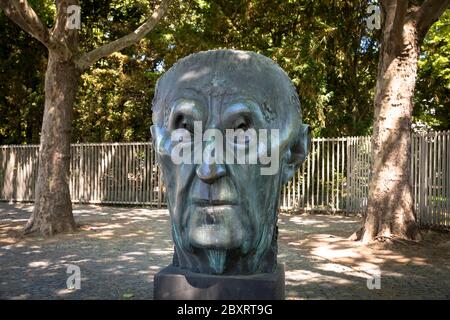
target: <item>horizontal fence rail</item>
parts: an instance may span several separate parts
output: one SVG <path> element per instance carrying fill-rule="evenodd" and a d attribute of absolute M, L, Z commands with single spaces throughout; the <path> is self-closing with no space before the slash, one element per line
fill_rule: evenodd
<path fill-rule="evenodd" d="M 280 198 L 280 209 L 285 210 L 301 210 L 360 212 L 366 210 L 370 176 L 371 158 L 371 146 L 370 137 L 347 137 L 345 138 L 325 138 L 313 139 L 309 157 L 298 171 L 292 180 L 283 187 Z M 433 132 L 425 134 L 411 134 L 411 169 L 410 178 L 413 190 L 413 197 L 416 214 L 420 225 L 435 225 L 450 226 L 450 131 L 443 132 Z"/>
<path fill-rule="evenodd" d="M 155 157 L 151 143 L 94 143 L 92 144 L 72 144 L 70 170 L 71 174 L 70 185 L 70 191 L 73 202 L 78 203 L 107 204 L 142 204 L 160 207 L 165 205 L 165 194 L 158 167 L 155 163 Z M 0 146 L 0 200 L 15 201 L 33 201 L 37 174 L 39 145 L 35 145 L 11 146 Z"/>
<path fill-rule="evenodd" d="M 158 207 L 165 206 L 165 190 L 151 143 L 97 143 L 93 144 L 72 144 L 71 149 L 71 169 L 70 190 L 74 203 L 147 205 Z M 320 138 L 312 140 L 311 151 L 307 159 L 291 180 L 284 186 L 280 195 L 280 210 L 306 210 L 329 211 L 362 212 L 366 209 L 371 162 L 371 148 L 370 137 L 346 137 L 344 138 Z M 419 222 L 423 225 L 439 225 L 450 226 L 450 131 L 412 135 L 411 152 L 411 179 L 415 209 Z M 33 201 L 37 174 L 39 145 L 10 145 L 0 147 L 0 201 Z"/>

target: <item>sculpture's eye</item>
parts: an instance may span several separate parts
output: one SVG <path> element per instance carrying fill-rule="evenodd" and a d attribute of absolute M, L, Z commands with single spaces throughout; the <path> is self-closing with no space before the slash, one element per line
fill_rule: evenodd
<path fill-rule="evenodd" d="M 203 114 L 204 110 L 201 103 L 197 102 L 193 100 L 185 99 L 177 99 L 173 104 L 173 108 L 168 120 L 170 130 L 175 130 L 180 129 L 185 130 L 191 134 L 193 134 L 194 130 L 194 125 L 195 121 L 201 121 L 205 118 Z"/>
<path fill-rule="evenodd" d="M 235 131 L 233 137 L 232 143 L 243 146 L 247 146 L 252 139 L 253 135 L 253 131 L 249 131 L 253 126 L 252 122 L 250 118 L 246 116 L 240 116 L 233 122 L 232 129 Z"/>
<path fill-rule="evenodd" d="M 194 129 L 193 125 L 192 120 L 181 115 L 179 116 L 178 116 L 175 122 L 175 129 L 184 129 L 190 132 L 191 133 L 193 133 Z"/>
<path fill-rule="evenodd" d="M 234 124 L 234 130 L 241 130 L 246 131 L 251 127 L 251 123 L 250 119 L 246 118 L 240 118 L 236 120 Z"/>

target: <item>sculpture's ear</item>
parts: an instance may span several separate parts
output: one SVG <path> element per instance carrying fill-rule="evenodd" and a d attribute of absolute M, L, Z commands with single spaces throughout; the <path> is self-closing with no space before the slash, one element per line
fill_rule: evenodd
<path fill-rule="evenodd" d="M 150 128 L 151 138 L 152 142 L 152 146 L 155 151 L 156 159 L 156 164 L 160 163 L 159 162 L 159 154 L 158 150 L 159 146 L 157 129 L 156 125 L 152 124 Z"/>
<path fill-rule="evenodd" d="M 150 126 L 150 129 L 151 137 L 153 145 L 155 145 L 156 141 L 156 127 L 154 124 Z"/>
<path fill-rule="evenodd" d="M 305 124 L 301 124 L 298 134 L 293 143 L 289 151 L 288 161 L 283 171 L 283 184 L 287 183 L 293 176 L 298 168 L 306 159 L 310 150 L 311 144 L 311 130 L 309 125 Z"/>
<path fill-rule="evenodd" d="M 160 126 L 156 125 L 152 125 L 150 128 L 152 143 L 156 156 L 156 163 L 160 163 L 160 160 L 167 156 L 170 156 L 170 146 L 171 140 L 167 138 L 168 133 L 166 129 Z"/>

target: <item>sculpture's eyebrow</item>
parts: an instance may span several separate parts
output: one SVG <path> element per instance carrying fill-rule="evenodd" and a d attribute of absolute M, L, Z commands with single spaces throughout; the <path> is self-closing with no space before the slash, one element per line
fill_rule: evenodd
<path fill-rule="evenodd" d="M 225 117 L 230 116 L 234 114 L 244 114 L 255 117 L 259 122 L 263 123 L 265 120 L 262 110 L 261 111 L 262 106 L 261 106 L 253 100 L 248 98 L 242 98 L 230 100 L 230 102 L 224 105 L 223 114 Z"/>
<path fill-rule="evenodd" d="M 198 105 L 197 101 L 187 98 L 182 98 L 174 101 L 173 106 L 172 113 L 182 113 L 191 115 L 195 117 L 196 116 L 201 116 L 202 111 L 202 107 Z"/>
<path fill-rule="evenodd" d="M 189 99 L 181 98 L 183 99 L 179 99 L 175 100 L 174 105 L 173 103 L 173 108 L 172 112 L 182 112 L 188 114 L 192 114 L 194 109 L 199 109 L 194 100 Z"/>
<path fill-rule="evenodd" d="M 253 113 L 251 109 L 248 105 L 247 103 L 239 101 L 240 102 L 237 102 L 225 105 L 224 111 L 224 115 L 226 115 L 236 113 L 240 113 L 251 114 Z"/>
<path fill-rule="evenodd" d="M 205 105 L 207 100 L 202 92 L 198 90 L 193 88 L 184 87 L 182 88 L 178 88 L 174 89 L 169 97 L 168 101 L 169 105 L 173 107 L 175 103 L 179 100 L 185 99 L 188 100 L 190 99 L 199 102 L 201 108 Z"/>
<path fill-rule="evenodd" d="M 174 101 L 170 114 L 169 118 L 169 122 L 172 123 L 177 117 L 181 116 L 190 118 L 194 120 L 202 120 L 204 115 L 204 108 L 198 104 L 197 100 L 186 98 L 182 98 Z"/>

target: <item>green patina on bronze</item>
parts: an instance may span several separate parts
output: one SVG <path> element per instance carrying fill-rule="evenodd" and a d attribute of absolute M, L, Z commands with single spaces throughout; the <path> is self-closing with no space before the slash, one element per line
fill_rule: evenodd
<path fill-rule="evenodd" d="M 152 136 L 167 192 L 168 206 L 171 217 L 173 238 L 175 246 L 173 265 L 199 273 L 232 275 L 241 274 L 272 273 L 277 267 L 277 210 L 280 189 L 292 176 L 298 167 L 305 159 L 309 149 L 310 138 L 308 126 L 302 123 L 300 103 L 295 88 L 286 73 L 273 61 L 257 53 L 231 50 L 214 50 L 191 55 L 180 60 L 158 80 L 153 106 L 153 117 Z M 256 130 L 263 129 L 279 129 L 279 168 L 275 175 L 261 175 L 261 164 L 185 164 L 175 165 L 170 157 L 175 143 L 171 141 L 171 133 L 181 127 L 192 128 L 193 121 L 202 121 L 203 129 L 214 128 L 224 132 L 237 126 L 251 127 Z"/>

